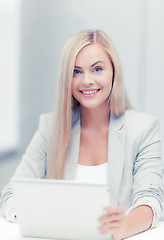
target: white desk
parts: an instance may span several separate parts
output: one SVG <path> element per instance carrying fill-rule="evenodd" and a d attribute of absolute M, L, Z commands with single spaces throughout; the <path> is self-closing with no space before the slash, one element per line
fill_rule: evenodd
<path fill-rule="evenodd" d="M 21 236 L 19 232 L 19 228 L 17 223 L 10 223 L 1 217 L 0 218 L 0 239 L 5 240 L 36 240 L 39 238 L 25 238 Z M 163 240 L 164 238 L 164 221 L 162 221 L 157 228 L 152 229 L 145 232 L 132 237 L 128 238 L 128 240 L 152 240 L 156 239 L 159 240 Z M 43 239 L 43 238 L 40 240 L 49 240 L 47 239 Z"/>

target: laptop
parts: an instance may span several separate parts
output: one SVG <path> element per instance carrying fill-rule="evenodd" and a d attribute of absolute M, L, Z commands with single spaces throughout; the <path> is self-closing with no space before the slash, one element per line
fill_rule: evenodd
<path fill-rule="evenodd" d="M 16 202 L 18 222 L 21 234 L 26 237 L 53 239 L 88 240 L 95 240 L 110 239 L 110 235 L 101 236 L 98 232 L 99 225 L 98 218 L 103 215 L 103 208 L 110 205 L 110 198 L 107 185 L 101 184 L 95 184 L 79 183 L 72 181 L 63 180 L 37 179 L 12 179 L 13 194 Z"/>

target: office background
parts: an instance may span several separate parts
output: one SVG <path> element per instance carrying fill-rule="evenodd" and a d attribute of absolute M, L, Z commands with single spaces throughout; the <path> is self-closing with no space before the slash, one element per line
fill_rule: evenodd
<path fill-rule="evenodd" d="M 53 111 L 54 107 L 56 92 L 56 83 L 58 72 L 59 61 L 62 48 L 67 39 L 74 33 L 83 29 L 101 29 L 107 33 L 113 41 L 118 51 L 122 64 L 124 79 L 129 97 L 133 105 L 137 110 L 146 112 L 158 116 L 161 127 L 161 138 L 164 139 L 164 107 L 163 109 L 164 95 L 163 91 L 164 85 L 164 8 L 164 0 L 52 0 L 0 0 L 0 111 L 1 115 L 0 120 L 0 192 L 4 185 L 12 175 L 33 135 L 37 128 L 40 114 Z M 164 144 L 162 140 L 162 154 L 164 157 Z"/>

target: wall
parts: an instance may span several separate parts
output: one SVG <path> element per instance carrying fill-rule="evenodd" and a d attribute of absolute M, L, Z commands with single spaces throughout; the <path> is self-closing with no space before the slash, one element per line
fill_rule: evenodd
<path fill-rule="evenodd" d="M 158 116 L 160 123 L 161 128 L 162 146 L 162 156 L 164 156 L 164 141 L 163 143 L 164 137 L 164 99 L 164 14 L 163 16 L 164 10 L 164 1 L 160 0 L 154 1 L 156 0 L 152 0 L 149 2 L 148 17 L 148 21 L 146 37 L 147 41 L 146 50 L 146 59 L 145 63 L 146 73 L 145 86 L 146 84 L 144 97 L 145 103 L 145 111 L 154 115 Z"/>
<path fill-rule="evenodd" d="M 0 121 L 0 158 L 9 152 L 17 151 L 19 147 L 19 76 L 20 68 L 19 57 L 20 47 L 19 43 L 20 37 L 20 0 L 14 0 L 12 1 L 8 0 L 0 1 L 0 87 L 0 114 L 1 112 Z"/>

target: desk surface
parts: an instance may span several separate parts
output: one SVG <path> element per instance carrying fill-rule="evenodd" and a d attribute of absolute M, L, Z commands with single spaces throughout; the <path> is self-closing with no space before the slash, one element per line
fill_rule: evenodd
<path fill-rule="evenodd" d="M 25 238 L 20 235 L 19 231 L 19 227 L 17 223 L 10 223 L 6 221 L 6 220 L 1 217 L 0 218 L 0 239 L 7 240 L 36 240 L 36 238 Z M 158 227 L 147 231 L 145 232 L 132 237 L 128 238 L 128 240 L 155 240 L 153 239 L 163 240 L 164 238 L 164 221 L 161 221 Z M 47 239 L 43 239 L 42 237 L 42 240 L 49 240 Z"/>

